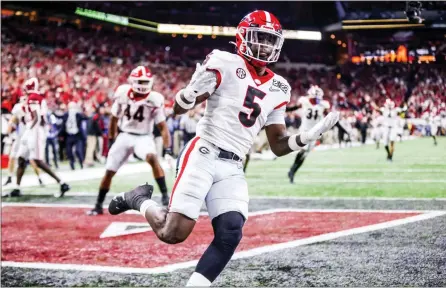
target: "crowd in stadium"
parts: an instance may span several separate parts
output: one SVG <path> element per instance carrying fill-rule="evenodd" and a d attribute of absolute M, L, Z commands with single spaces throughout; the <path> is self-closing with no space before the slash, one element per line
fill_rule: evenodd
<path fill-rule="evenodd" d="M 211 50 L 207 48 L 200 50 L 171 48 L 166 46 L 146 45 L 143 41 L 124 39 L 119 34 L 85 31 L 64 27 L 37 26 L 30 30 L 28 25 L 16 25 L 2 31 L 3 48 L 2 53 L 2 108 L 5 112 L 10 111 L 22 94 L 23 81 L 31 77 L 37 77 L 40 82 L 40 92 L 44 94 L 50 108 L 55 114 L 67 112 L 67 104 L 74 101 L 80 112 L 91 118 L 100 114 L 102 131 L 93 133 L 102 135 L 105 142 L 107 141 L 107 117 L 115 87 L 126 82 L 130 71 L 138 64 L 150 67 L 156 77 L 153 89 L 163 94 L 166 99 L 166 113 L 170 114 L 174 96 L 179 90 L 186 86 L 194 71 L 193 62 L 199 59 L 203 59 Z M 434 107 L 445 110 L 446 94 L 446 69 L 437 66 L 394 64 L 381 65 L 377 64 L 367 65 L 344 64 L 339 70 L 328 67 L 319 69 L 292 68 L 286 69 L 282 68 L 272 69 L 286 77 L 292 88 L 291 105 L 297 102 L 298 98 L 306 93 L 310 85 L 319 85 L 324 91 L 324 98 L 334 107 L 344 111 L 344 117 L 351 120 L 348 128 L 354 128 L 357 122 L 367 122 L 372 111 L 371 102 L 381 105 L 387 97 L 393 99 L 397 106 L 408 103 L 406 118 L 417 118 Z M 169 120 L 172 137 L 176 131 L 183 130 L 185 137 L 193 135 L 193 127 L 185 131 L 178 117 Z M 287 121 L 289 125 L 297 128 L 299 124 L 299 116 L 290 111 Z M 196 123 L 203 107 L 192 117 Z M 88 134 L 92 133 L 86 127 L 83 131 L 86 139 Z M 176 142 L 174 151 L 178 152 L 181 144 Z"/>

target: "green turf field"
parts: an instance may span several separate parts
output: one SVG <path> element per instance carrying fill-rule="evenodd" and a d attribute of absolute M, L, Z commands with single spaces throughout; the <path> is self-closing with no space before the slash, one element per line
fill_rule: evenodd
<path fill-rule="evenodd" d="M 374 145 L 339 150 L 317 151 L 311 153 L 296 176 L 294 185 L 290 184 L 287 177 L 287 172 L 294 158 L 293 154 L 273 161 L 250 161 L 247 173 L 247 178 L 251 195 L 280 196 L 343 197 L 395 197 L 446 198 L 446 138 L 439 138 L 439 145 L 434 147 L 432 138 L 412 140 L 396 144 L 393 163 L 387 162 L 384 148 L 377 150 Z M 112 193 L 125 191 L 145 182 L 155 183 L 151 173 L 137 173 L 130 175 L 116 176 L 111 189 Z M 73 192 L 90 192 L 96 195 L 100 179 L 70 183 Z M 43 193 L 59 188 L 53 184 L 43 188 L 25 188 L 24 193 Z M 167 176 L 169 188 L 173 187 L 174 175 L 170 172 Z M 69 196 L 70 192 L 65 195 Z"/>

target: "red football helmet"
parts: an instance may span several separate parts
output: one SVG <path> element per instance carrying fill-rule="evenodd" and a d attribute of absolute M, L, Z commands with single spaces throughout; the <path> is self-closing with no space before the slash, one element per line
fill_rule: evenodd
<path fill-rule="evenodd" d="M 243 18 L 237 27 L 236 38 L 236 44 L 238 53 L 244 56 L 255 66 L 265 66 L 278 60 L 284 40 L 282 33 L 282 28 L 280 23 L 274 15 L 266 11 L 261 10 L 257 10 L 250 13 Z"/>
<path fill-rule="evenodd" d="M 24 85 L 23 83 L 23 88 L 26 94 L 33 93 L 39 93 L 39 83 L 37 78 L 33 77 L 25 81 Z"/>
<path fill-rule="evenodd" d="M 150 69 L 143 66 L 139 66 L 133 70 L 130 75 L 129 80 L 130 80 L 133 92 L 141 94 L 148 94 L 151 90 L 154 82 L 154 78 L 152 73 L 151 73 Z"/>

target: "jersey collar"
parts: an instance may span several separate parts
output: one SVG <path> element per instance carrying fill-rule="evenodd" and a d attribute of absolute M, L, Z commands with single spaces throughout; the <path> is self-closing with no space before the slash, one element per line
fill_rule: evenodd
<path fill-rule="evenodd" d="M 245 65 L 249 72 L 252 78 L 254 83 L 258 86 L 259 86 L 265 83 L 274 77 L 274 71 L 273 73 L 270 69 L 266 68 L 266 73 L 262 76 L 257 75 L 257 73 L 255 69 L 248 60 L 247 60 L 242 56 L 238 54 L 237 55 L 242 58 L 245 63 Z"/>
<path fill-rule="evenodd" d="M 146 94 L 139 96 L 137 96 L 134 92 L 133 94 L 133 90 L 130 88 L 127 94 L 128 98 L 135 102 L 145 99 L 149 96 L 150 92 Z"/>

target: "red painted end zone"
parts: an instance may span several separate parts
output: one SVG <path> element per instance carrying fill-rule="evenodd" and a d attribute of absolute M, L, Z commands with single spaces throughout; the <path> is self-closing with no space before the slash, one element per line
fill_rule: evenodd
<path fill-rule="evenodd" d="M 110 238 L 99 238 L 102 232 L 114 221 L 146 223 L 140 215 L 130 215 L 91 217 L 85 215 L 85 209 L 77 208 L 56 208 L 12 207 L 2 208 L 2 261 L 63 263 L 68 264 L 84 264 L 110 266 L 121 266 L 143 268 L 150 268 L 192 260 L 198 259 L 212 240 L 213 236 L 209 219 L 205 217 L 200 218 L 193 232 L 185 242 L 175 245 L 165 244 L 158 240 L 152 231 L 136 234 Z M 282 243 L 327 233 L 334 232 L 410 217 L 421 213 L 331 212 L 279 212 L 270 214 L 251 216 L 244 229 L 244 236 L 237 251 L 242 251 L 277 243 Z"/>

